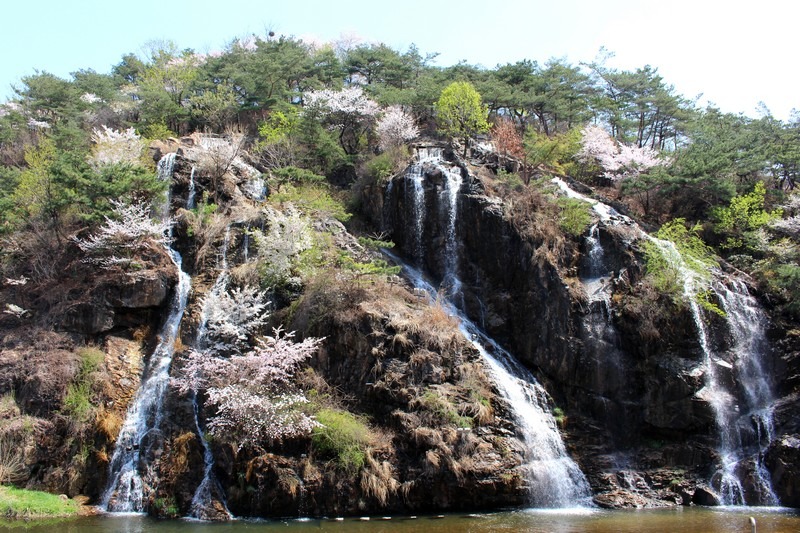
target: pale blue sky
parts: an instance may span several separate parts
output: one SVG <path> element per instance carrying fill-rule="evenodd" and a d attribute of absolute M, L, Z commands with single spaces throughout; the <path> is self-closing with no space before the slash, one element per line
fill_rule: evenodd
<path fill-rule="evenodd" d="M 11 84 L 39 69 L 64 77 L 83 67 L 106 73 L 127 52 L 139 53 L 147 40 L 170 39 L 181 47 L 205 52 L 223 48 L 233 38 L 272 29 L 280 34 L 331 41 L 343 35 L 356 34 L 366 42 L 379 41 L 402 51 L 414 42 L 423 53 L 439 52 L 436 64 L 444 66 L 463 60 L 489 67 L 526 58 L 543 62 L 552 57 L 564 57 L 573 64 L 594 59 L 602 45 L 616 54 L 609 64 L 626 70 L 652 64 L 681 95 L 691 98 L 703 92 L 702 104 L 712 102 L 723 110 L 755 116 L 757 103 L 763 100 L 777 118 L 786 119 L 792 107 L 800 109 L 800 74 L 797 67 L 796 25 L 800 19 L 800 3 L 791 0 L 727 1 L 695 0 L 462 0 L 458 1 L 402 0 L 389 3 L 361 0 L 190 0 L 145 0 L 122 2 L 115 0 L 17 0 L 3 2 L 3 27 L 0 33 L 0 100 L 11 96 Z"/>

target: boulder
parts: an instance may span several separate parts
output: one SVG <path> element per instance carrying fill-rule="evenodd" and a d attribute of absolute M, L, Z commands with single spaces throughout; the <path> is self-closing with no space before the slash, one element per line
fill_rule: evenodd
<path fill-rule="evenodd" d="M 765 462 L 772 479 L 773 490 L 783 506 L 800 507 L 800 434 L 791 434 L 782 437 L 774 442 L 767 451 Z"/>

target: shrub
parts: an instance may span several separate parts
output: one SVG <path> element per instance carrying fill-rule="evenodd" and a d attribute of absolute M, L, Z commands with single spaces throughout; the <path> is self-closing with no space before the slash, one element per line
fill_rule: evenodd
<path fill-rule="evenodd" d="M 584 234 L 591 223 L 591 205 L 587 202 L 574 198 L 559 197 L 557 201 L 558 206 L 560 207 L 559 224 L 562 230 L 566 233 L 573 236 L 578 237 Z"/>
<path fill-rule="evenodd" d="M 24 479 L 26 472 L 24 460 L 22 453 L 21 447 L 8 436 L 4 436 L 0 438 L 0 484 L 12 483 Z"/>
<path fill-rule="evenodd" d="M 316 419 L 319 424 L 312 432 L 312 443 L 316 451 L 323 455 L 335 458 L 340 468 L 349 471 L 358 471 L 365 465 L 367 447 L 371 440 L 371 434 L 367 425 L 356 416 L 348 412 L 329 408 L 324 408 L 316 413 Z"/>
<path fill-rule="evenodd" d="M 91 399 L 96 373 L 102 366 L 105 355 L 103 351 L 93 347 L 80 348 L 77 353 L 80 359 L 78 370 L 68 387 L 67 392 L 62 402 L 62 412 L 67 415 L 74 421 L 84 423 L 89 419 L 94 409 Z"/>
<path fill-rule="evenodd" d="M 394 172 L 394 162 L 390 153 L 385 152 L 368 160 L 365 166 L 367 175 L 378 183 L 381 183 L 390 177 Z"/>

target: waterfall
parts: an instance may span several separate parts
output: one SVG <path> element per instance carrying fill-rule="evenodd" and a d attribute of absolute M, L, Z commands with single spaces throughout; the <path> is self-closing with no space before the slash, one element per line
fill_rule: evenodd
<path fill-rule="evenodd" d="M 766 317 L 748 291 L 746 284 L 739 280 L 730 278 L 726 283 L 717 282 L 712 286 L 727 317 L 738 380 L 742 391 L 740 403 L 724 413 L 724 430 L 732 436 L 724 440 L 722 444 L 736 444 L 728 448 L 721 447 L 722 462 L 721 477 L 721 494 L 724 505 L 744 503 L 744 495 L 740 485 L 731 480 L 739 481 L 735 471 L 737 465 L 747 459 L 748 455 L 754 455 L 753 483 L 760 503 L 770 505 L 778 505 L 778 499 L 772 489 L 770 476 L 763 463 L 763 456 L 774 437 L 773 406 L 774 398 L 768 374 L 763 365 L 763 358 L 768 348 L 765 336 Z"/>
<path fill-rule="evenodd" d="M 591 226 L 589 234 L 585 239 L 588 249 L 588 256 L 589 262 L 585 278 L 582 281 L 585 287 L 590 303 L 596 301 L 601 300 L 605 302 L 607 309 L 610 305 L 609 285 L 605 278 L 609 273 L 605 263 L 605 252 L 600 241 L 599 230 L 599 223 Z"/>
<path fill-rule="evenodd" d="M 767 343 L 765 333 L 766 318 L 742 281 L 725 276 L 717 270 L 713 271 L 711 289 L 724 310 L 735 357 L 732 364 L 714 352 L 696 296 L 702 284 L 698 274 L 689 268 L 674 243 L 653 237 L 609 206 L 574 191 L 562 180 L 555 178 L 553 182 L 570 197 L 588 201 L 603 221 L 623 219 L 635 228 L 640 239 L 645 239 L 657 246 L 665 258 L 679 272 L 684 298 L 689 305 L 703 357 L 704 375 L 704 387 L 695 395 L 712 406 L 719 441 L 717 451 L 720 458 L 719 470 L 713 476 L 712 483 L 719 486 L 721 504 L 740 505 L 745 503 L 745 491 L 741 479 L 740 465 L 751 456 L 755 456 L 752 481 L 760 504 L 777 505 L 779 501 L 772 490 L 770 477 L 763 463 L 763 456 L 773 437 L 773 397 L 769 378 L 763 367 L 762 359 L 765 355 Z"/>
<path fill-rule="evenodd" d="M 167 187 L 162 198 L 156 203 L 154 203 L 152 211 L 153 215 L 160 220 L 165 220 L 169 217 L 170 209 L 170 186 L 173 175 L 176 156 L 175 152 L 170 152 L 161 157 L 157 165 L 157 180 L 167 183 Z"/>
<path fill-rule="evenodd" d="M 128 408 L 124 422 L 116 441 L 115 448 L 109 466 L 108 482 L 101 501 L 101 507 L 110 512 L 144 512 L 144 491 L 150 489 L 144 486 L 151 475 L 148 453 L 159 444 L 159 430 L 163 416 L 163 400 L 169 381 L 169 372 L 181 321 L 185 310 L 191 285 L 191 277 L 182 270 L 182 258 L 176 250 L 169 248 L 169 255 L 179 274 L 179 278 L 167 318 L 158 337 L 159 341 L 143 372 L 140 386 L 133 401 Z M 174 167 L 175 153 L 168 153 L 160 160 L 157 167 L 159 179 L 170 182 Z M 165 203 L 166 213 L 160 213 L 165 221 L 169 214 L 169 188 Z"/>
<path fill-rule="evenodd" d="M 559 433 L 556 421 L 551 412 L 549 396 L 533 375 L 510 354 L 484 333 L 448 300 L 437 300 L 444 305 L 448 312 L 459 319 L 461 333 L 479 352 L 488 366 L 499 391 L 511 409 L 527 451 L 525 468 L 528 478 L 531 504 L 538 507 L 572 507 L 589 504 L 591 493 L 588 482 L 578 466 L 569 456 Z M 392 253 L 384 252 L 403 268 L 405 275 L 416 289 L 424 290 L 432 301 L 437 299 L 437 291 L 425 278 L 420 271 L 405 263 Z"/>
<path fill-rule="evenodd" d="M 444 284 L 452 298 L 460 298 L 461 290 L 461 283 L 458 276 L 457 225 L 458 199 L 462 182 L 461 168 L 448 166 L 443 169 L 446 178 L 445 185 L 445 192 L 448 202 L 445 204 L 448 210 L 445 246 L 445 269 Z"/>
<path fill-rule="evenodd" d="M 407 170 L 404 181 L 407 203 L 411 208 L 411 213 L 414 224 L 413 258 L 418 265 L 422 265 L 424 258 L 424 229 L 426 212 L 425 207 L 425 192 L 423 183 L 425 163 L 441 159 L 441 149 L 421 148 L 417 151 L 416 160 Z"/>
<path fill-rule="evenodd" d="M 163 399 L 169 380 L 169 372 L 179 327 L 186 305 L 191 284 L 189 275 L 181 270 L 181 256 L 175 250 L 170 250 L 170 255 L 179 273 L 179 280 L 168 317 L 159 336 L 161 340 L 151 356 L 142 378 L 142 382 L 134 400 L 128 409 L 124 423 L 117 439 L 109 470 L 109 481 L 103 496 L 101 506 L 110 512 L 144 512 L 145 481 L 148 476 L 150 442 L 144 441 L 157 436 L 163 415 Z"/>
<path fill-rule="evenodd" d="M 194 177 L 195 177 L 195 166 L 192 166 L 190 176 L 186 206 L 186 209 L 189 210 L 196 208 L 196 185 Z"/>
<path fill-rule="evenodd" d="M 200 425 L 199 408 L 196 391 L 192 398 L 195 429 L 203 448 L 204 465 L 203 478 L 195 491 L 191 502 L 189 516 L 198 519 L 208 519 L 207 510 L 212 507 L 212 502 L 216 494 L 224 512 L 230 520 L 233 516 L 227 507 L 223 491 L 213 472 L 214 462 L 213 454 L 210 446 L 206 439 Z M 212 294 L 219 294 L 227 290 L 229 278 L 229 267 L 227 259 L 227 254 L 230 243 L 230 225 L 227 225 L 220 255 L 220 272 L 210 292 Z M 210 300 L 206 299 L 203 305 L 195 345 L 197 350 L 207 349 L 208 320 Z"/>
<path fill-rule="evenodd" d="M 405 181 L 407 189 L 412 191 L 409 198 L 415 236 L 413 251 L 415 263 L 424 264 L 423 245 L 426 209 L 423 166 L 435 166 L 442 172 L 444 201 L 440 202 L 444 226 L 444 273 L 442 285 L 448 297 L 444 303 L 449 313 L 458 317 L 462 334 L 475 346 L 488 366 L 500 393 L 513 411 L 519 433 L 525 443 L 527 452 L 525 468 L 529 485 L 531 504 L 542 507 L 569 507 L 589 503 L 590 487 L 579 467 L 568 455 L 558 430 L 556 421 L 551 413 L 549 396 L 533 375 L 510 354 L 491 339 L 466 317 L 453 302 L 460 294 L 458 240 L 457 236 L 458 202 L 462 181 L 461 168 L 443 163 L 442 150 L 433 148 L 419 148 L 417 154 L 417 161 L 408 168 Z M 437 298 L 437 290 L 425 280 L 421 272 L 388 253 L 396 262 L 404 267 L 404 272 L 416 289 L 425 290 L 431 299 Z"/>

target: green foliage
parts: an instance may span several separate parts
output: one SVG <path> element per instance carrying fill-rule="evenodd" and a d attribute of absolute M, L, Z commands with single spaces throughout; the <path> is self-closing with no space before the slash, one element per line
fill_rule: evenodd
<path fill-rule="evenodd" d="M 564 232 L 573 236 L 578 237 L 584 234 L 590 225 L 592 220 L 591 215 L 591 206 L 588 202 L 575 198 L 559 197 L 556 202 L 560 209 L 559 216 L 559 225 Z"/>
<path fill-rule="evenodd" d="M 314 428 L 312 435 L 312 444 L 315 451 L 321 455 L 336 459 L 338 466 L 345 471 L 356 472 L 365 465 L 367 447 L 370 443 L 372 438 L 369 428 L 363 420 L 349 412 L 328 408 L 324 408 L 317 412 L 315 416 L 316 420 L 320 425 Z"/>
<path fill-rule="evenodd" d="M 300 186 L 308 184 L 320 184 L 325 181 L 325 177 L 317 174 L 309 170 L 292 166 L 278 168 L 271 171 L 269 182 L 275 185 L 279 189 L 286 184 L 291 184 Z"/>
<path fill-rule="evenodd" d="M 429 412 L 442 423 L 454 425 L 459 428 L 469 428 L 473 427 L 473 418 L 461 415 L 453 404 L 440 391 L 431 389 L 426 391 L 420 398 L 420 404 L 424 410 Z"/>
<path fill-rule="evenodd" d="M 391 154 L 387 152 L 384 152 L 370 159 L 365 165 L 367 175 L 373 180 L 378 183 L 382 183 L 394 174 L 395 170 L 395 162 Z"/>
<path fill-rule="evenodd" d="M 298 110 L 293 106 L 287 106 L 281 109 L 277 109 L 272 111 L 266 120 L 261 123 L 258 128 L 259 140 L 266 143 L 276 143 L 284 140 L 290 135 L 294 134 L 298 128 L 300 120 Z"/>
<path fill-rule="evenodd" d="M 180 516 L 180 511 L 173 495 L 161 498 L 155 498 L 153 501 L 153 506 L 156 516 L 164 518 L 176 518 Z"/>
<path fill-rule="evenodd" d="M 165 140 L 171 137 L 176 137 L 176 134 L 163 123 L 153 123 L 141 126 L 138 131 L 143 138 L 150 140 Z"/>
<path fill-rule="evenodd" d="M 732 198 L 728 207 L 718 207 L 712 212 L 716 222 L 715 229 L 727 237 L 722 246 L 728 249 L 739 249 L 745 246 L 747 241 L 754 241 L 751 233 L 782 217 L 782 211 L 777 209 L 770 212 L 765 209 L 766 188 L 763 182 L 758 181 L 750 193 L 736 196 Z M 752 249 L 752 246 L 746 247 Z"/>
<path fill-rule="evenodd" d="M 580 128 L 573 128 L 566 132 L 549 136 L 531 129 L 526 133 L 524 144 L 527 161 L 525 162 L 532 168 L 544 168 L 562 175 L 572 175 L 575 169 L 574 158 L 580 149 L 581 133 Z"/>
<path fill-rule="evenodd" d="M 380 276 L 384 277 L 399 274 L 401 270 L 400 266 L 389 265 L 387 261 L 382 259 L 376 259 L 365 262 L 356 261 L 348 252 L 342 252 L 339 257 L 339 266 L 344 270 L 353 274 L 358 279 L 367 276 Z"/>
<path fill-rule="evenodd" d="M 62 411 L 73 420 L 80 423 L 86 422 L 93 412 L 94 407 L 92 401 L 93 388 L 95 380 L 95 374 L 102 366 L 105 356 L 104 352 L 94 347 L 83 347 L 77 353 L 80 359 L 79 368 L 68 388 L 62 403 Z"/>
<path fill-rule="evenodd" d="M 269 201 L 278 204 L 290 203 L 307 213 L 312 213 L 328 215 L 344 223 L 351 218 L 352 214 L 347 211 L 345 205 L 331 195 L 327 187 L 322 185 L 310 185 L 294 186 L 288 183 L 279 191 L 269 196 Z"/>
<path fill-rule="evenodd" d="M 487 121 L 488 108 L 481 101 L 481 96 L 470 82 L 463 81 L 452 83 L 445 88 L 435 106 L 440 131 L 445 135 L 462 138 L 464 146 L 464 157 L 466 154 L 469 138 L 480 133 L 488 132 L 489 128 Z"/>
<path fill-rule="evenodd" d="M 378 250 L 382 248 L 394 248 L 395 243 L 391 241 L 382 240 L 381 238 L 374 238 L 363 236 L 358 237 L 358 241 L 361 245 L 374 250 Z"/>
<path fill-rule="evenodd" d="M 0 516 L 13 519 L 29 519 L 45 517 L 56 517 L 77 516 L 80 506 L 75 500 L 64 500 L 60 496 L 43 492 L 15 488 L 8 486 L 0 486 Z"/>
<path fill-rule="evenodd" d="M 681 303 L 684 296 L 689 295 L 702 307 L 717 314 L 725 314 L 710 299 L 709 285 L 711 280 L 711 270 L 720 266 L 713 252 L 698 235 L 700 229 L 698 225 L 688 230 L 684 219 L 676 219 L 666 224 L 654 235 L 661 241 L 645 241 L 644 249 L 647 276 L 657 291 L 668 296 L 677 304 Z M 685 285 L 688 275 L 693 281 L 688 293 Z"/>

